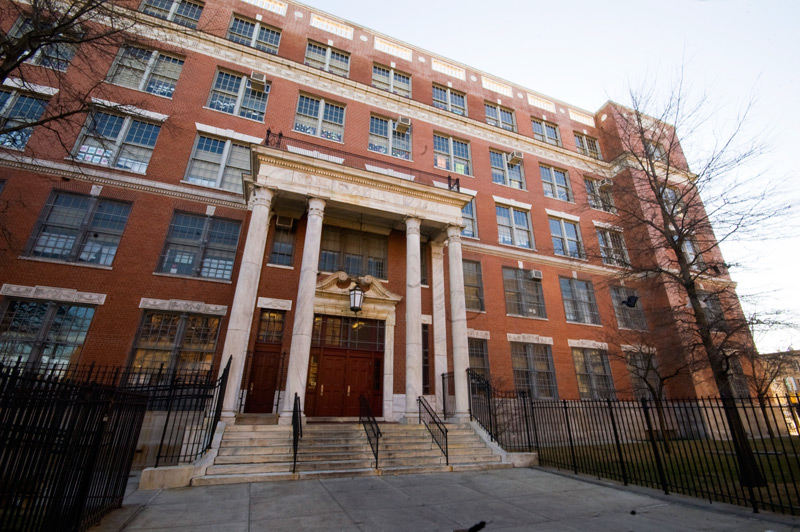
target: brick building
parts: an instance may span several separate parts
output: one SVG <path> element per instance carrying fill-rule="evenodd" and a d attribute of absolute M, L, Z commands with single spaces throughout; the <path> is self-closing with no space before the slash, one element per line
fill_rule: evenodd
<path fill-rule="evenodd" d="M 37 79 L 36 69 L 63 69 L 65 83 L 98 83 L 94 111 L 80 129 L 63 125 L 56 143 L 46 127 L 1 137 L 3 224 L 11 236 L 1 258 L 0 355 L 5 362 L 105 364 L 179 368 L 218 367 L 231 356 L 233 378 L 223 411 L 278 412 L 285 421 L 297 392 L 308 416 L 357 416 L 359 394 L 368 397 L 377 416 L 393 421 L 416 415 L 418 395 L 441 397 L 440 374 L 454 371 L 456 416 L 467 414 L 467 366 L 483 373 L 499 386 L 525 388 L 538 398 L 594 398 L 637 393 L 632 357 L 612 356 L 646 343 L 654 324 L 669 328 L 651 313 L 658 301 L 675 297 L 666 287 L 644 288 L 618 277 L 628 260 L 610 183 L 627 178 L 618 164 L 622 148 L 613 102 L 592 113 L 302 5 L 280 0 L 146 0 L 133 7 L 150 26 L 137 25 L 137 37 L 91 66 L 105 78 L 86 80 L 79 55 L 56 64 L 31 60 L 29 79 Z M 8 80 L 0 92 L 0 115 L 9 120 L 41 115 L 58 92 L 42 75 L 41 83 L 20 85 Z M 671 383 L 675 394 L 694 394 L 697 383 L 688 375 Z M 362 309 L 351 311 L 348 291 L 357 286 L 365 292 Z M 23 18 L 1 22 L 10 33 L 25 23 Z"/>

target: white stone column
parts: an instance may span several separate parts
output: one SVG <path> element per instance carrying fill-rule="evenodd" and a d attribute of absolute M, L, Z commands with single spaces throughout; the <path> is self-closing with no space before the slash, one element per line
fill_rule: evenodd
<path fill-rule="evenodd" d="M 296 300 L 285 395 L 280 413 L 279 424 L 291 424 L 295 392 L 300 397 L 301 407 L 304 403 L 309 359 L 313 328 L 314 306 L 325 201 L 318 198 L 310 198 L 301 269 Z"/>
<path fill-rule="evenodd" d="M 447 350 L 446 317 L 444 275 L 444 258 L 443 243 L 431 243 L 430 247 L 432 256 L 432 285 L 433 307 L 434 377 L 434 384 L 433 388 L 436 392 L 436 403 L 434 407 L 439 414 L 443 409 L 442 401 L 447 390 L 442 390 L 442 384 L 441 375 L 447 372 Z"/>
<path fill-rule="evenodd" d="M 385 332 L 383 368 L 383 416 L 386 421 L 394 421 L 394 356 L 395 314 L 394 311 L 385 318 Z"/>
<path fill-rule="evenodd" d="M 420 245 L 420 227 L 421 221 L 417 218 L 410 217 L 405 220 L 407 241 L 406 246 L 406 294 L 405 298 L 406 310 L 406 363 L 405 390 L 406 394 L 405 421 L 409 423 L 417 423 L 419 419 L 417 400 L 422 391 L 422 343 Z"/>
<path fill-rule="evenodd" d="M 456 226 L 449 226 L 447 230 L 448 240 L 451 320 L 453 349 L 453 363 L 455 398 L 455 417 L 465 421 L 469 417 L 468 386 L 466 371 L 469 366 L 466 313 L 463 273 L 461 238 L 461 229 Z"/>
<path fill-rule="evenodd" d="M 222 417 L 233 418 L 237 411 L 241 384 L 246 358 L 247 349 L 256 301 L 258 288 L 265 252 L 271 203 L 274 196 L 274 191 L 261 187 L 256 187 L 250 200 L 252 208 L 242 259 L 237 279 L 223 351 L 220 374 L 231 357 L 231 364 L 226 391 L 223 401 Z"/>

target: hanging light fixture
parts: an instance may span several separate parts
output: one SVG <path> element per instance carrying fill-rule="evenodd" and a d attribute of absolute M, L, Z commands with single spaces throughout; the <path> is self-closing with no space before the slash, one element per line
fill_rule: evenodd
<path fill-rule="evenodd" d="M 357 282 L 356 282 L 353 288 L 350 289 L 349 292 L 350 310 L 357 313 L 361 311 L 363 303 L 364 296 L 364 292 L 361 288 Z"/>

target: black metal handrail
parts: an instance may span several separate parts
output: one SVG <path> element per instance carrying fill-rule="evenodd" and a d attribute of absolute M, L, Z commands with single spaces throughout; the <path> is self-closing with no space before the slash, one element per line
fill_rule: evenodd
<path fill-rule="evenodd" d="M 375 468 L 378 469 L 379 465 L 379 443 L 382 433 L 374 416 L 370 405 L 365 396 L 361 395 L 359 399 L 360 412 L 359 421 L 364 428 L 375 458 Z"/>
<path fill-rule="evenodd" d="M 419 396 L 417 400 L 419 407 L 419 421 L 425 425 L 435 442 L 443 453 L 446 459 L 446 464 L 449 465 L 448 431 L 442 420 L 438 416 L 424 397 Z"/>
<path fill-rule="evenodd" d="M 303 435 L 302 430 L 302 422 L 300 404 L 300 399 L 297 393 L 295 393 L 292 420 L 293 448 L 293 464 L 292 473 L 296 471 L 297 458 L 299 442 Z"/>

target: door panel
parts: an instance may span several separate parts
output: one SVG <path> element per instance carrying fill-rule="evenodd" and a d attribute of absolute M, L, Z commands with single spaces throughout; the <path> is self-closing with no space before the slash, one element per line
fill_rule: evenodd
<path fill-rule="evenodd" d="M 320 374 L 317 387 L 315 415 L 324 417 L 331 416 L 341 416 L 343 404 L 346 397 L 346 387 L 345 380 L 347 360 L 346 354 L 325 353 L 321 358 L 320 365 Z"/>
<path fill-rule="evenodd" d="M 351 356 L 348 357 L 346 375 L 346 384 L 348 391 L 346 395 L 343 410 L 343 416 L 358 416 L 360 411 L 358 397 L 363 394 L 370 401 L 372 394 L 372 377 L 373 357 Z"/>
<path fill-rule="evenodd" d="M 253 354 L 250 371 L 250 378 L 245 408 L 245 413 L 272 413 L 281 360 L 279 346 L 262 349 L 256 348 Z"/>

